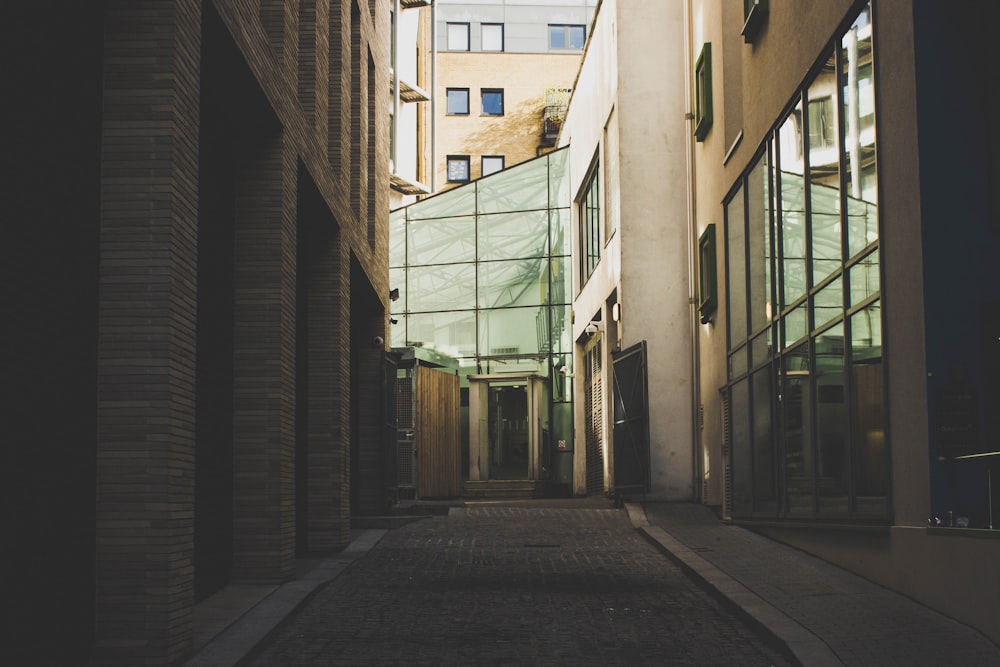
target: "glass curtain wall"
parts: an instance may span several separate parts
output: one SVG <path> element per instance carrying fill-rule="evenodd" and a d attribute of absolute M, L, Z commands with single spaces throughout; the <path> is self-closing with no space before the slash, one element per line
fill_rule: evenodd
<path fill-rule="evenodd" d="M 823 57 L 725 203 L 728 301 L 728 384 L 733 475 L 731 479 L 734 516 L 778 516 L 883 520 L 888 517 L 888 473 L 884 415 L 874 93 L 870 6 L 865 7 L 852 25 Z"/>
<path fill-rule="evenodd" d="M 390 288 L 399 288 L 401 297 L 391 304 L 390 342 L 393 347 L 413 346 L 431 349 L 458 360 L 461 374 L 484 373 L 538 373 L 550 377 L 554 403 L 571 401 L 570 386 L 562 367 L 572 364 L 570 332 L 570 201 L 566 150 L 559 150 L 394 211 L 390 219 Z"/>

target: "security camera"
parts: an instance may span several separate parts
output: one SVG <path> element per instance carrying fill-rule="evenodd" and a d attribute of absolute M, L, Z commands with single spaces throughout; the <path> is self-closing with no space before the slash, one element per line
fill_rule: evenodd
<path fill-rule="evenodd" d="M 593 337 L 598 333 L 599 329 L 598 324 L 591 322 L 585 327 L 584 331 L 588 337 Z"/>
<path fill-rule="evenodd" d="M 378 348 L 384 346 L 384 339 L 380 336 L 375 336 L 372 340 L 372 346 Z"/>

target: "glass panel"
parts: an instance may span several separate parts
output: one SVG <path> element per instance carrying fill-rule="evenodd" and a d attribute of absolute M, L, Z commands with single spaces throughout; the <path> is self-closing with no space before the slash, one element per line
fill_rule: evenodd
<path fill-rule="evenodd" d="M 774 436 L 772 426 L 772 408 L 773 393 L 771 367 L 767 366 L 754 373 L 752 377 L 753 411 L 753 469 L 754 503 L 755 511 L 774 514 L 777 508 L 775 483 Z"/>
<path fill-rule="evenodd" d="M 737 345 L 747 338 L 746 309 L 747 289 L 746 280 L 744 200 L 744 189 L 740 188 L 726 207 L 727 253 L 728 268 L 729 320 L 730 345 Z"/>
<path fill-rule="evenodd" d="M 389 266 L 404 266 L 406 259 L 406 209 L 400 209 L 390 213 L 389 232 Z"/>
<path fill-rule="evenodd" d="M 567 208 L 561 208 L 559 209 L 550 209 L 549 213 L 551 225 L 551 253 L 554 255 L 571 255 L 571 235 L 570 231 L 571 217 L 571 211 Z"/>
<path fill-rule="evenodd" d="M 409 315 L 407 319 L 407 345 L 419 346 L 438 351 L 450 357 L 474 356 L 476 352 L 475 322 L 476 323 L 475 311 L 452 311 Z"/>
<path fill-rule="evenodd" d="M 406 308 L 407 297 L 406 284 L 406 269 L 402 268 L 389 268 L 389 285 L 390 289 L 399 289 L 399 298 L 395 301 L 390 301 L 390 310 L 391 314 L 399 314 L 404 312 Z"/>
<path fill-rule="evenodd" d="M 805 336 L 807 332 L 806 302 L 803 302 L 784 317 L 782 321 L 784 337 L 783 347 L 789 346 Z"/>
<path fill-rule="evenodd" d="M 561 25 L 549 25 L 549 47 L 555 49 L 562 49 L 566 48 L 566 35 L 565 26 Z"/>
<path fill-rule="evenodd" d="M 574 49 L 583 49 L 585 44 L 585 30 L 584 26 L 569 26 L 569 48 Z"/>
<path fill-rule="evenodd" d="M 879 258 L 878 249 L 865 257 L 857 264 L 851 267 L 849 272 L 850 286 L 850 302 L 852 306 L 861 302 L 870 296 L 879 292 L 880 288 L 879 265 Z"/>
<path fill-rule="evenodd" d="M 505 165 L 505 160 L 503 156 L 483 156 L 481 162 L 482 176 L 487 176 L 502 170 Z"/>
<path fill-rule="evenodd" d="M 841 41 L 843 69 L 841 76 L 843 92 L 845 186 L 847 190 L 849 255 L 853 256 L 878 238 L 877 212 L 876 141 L 873 61 L 872 56 L 872 27 L 870 21 L 870 6 L 867 6 Z"/>
<path fill-rule="evenodd" d="M 437 265 L 425 267 L 410 267 L 408 273 L 408 307 L 410 312 L 424 312 L 429 311 L 470 309 L 475 307 L 475 264 L 461 264 Z"/>
<path fill-rule="evenodd" d="M 757 366 L 765 361 L 770 359 L 772 354 L 772 343 L 771 339 L 772 329 L 768 328 L 762 333 L 755 337 L 752 342 L 751 357 L 751 362 L 752 366 Z"/>
<path fill-rule="evenodd" d="M 479 345 L 480 355 L 504 355 L 537 354 L 543 347 L 547 347 L 547 334 L 544 325 L 545 321 L 545 307 L 536 306 L 528 308 L 516 308 L 480 311 L 479 324 Z"/>
<path fill-rule="evenodd" d="M 548 263 L 544 258 L 528 260 L 495 262 L 484 262 L 479 264 L 479 308 L 501 308 L 513 306 L 538 305 L 545 303 L 548 295 Z"/>
<path fill-rule="evenodd" d="M 783 288 L 781 306 L 783 308 L 804 294 L 807 288 L 806 263 L 806 234 L 804 214 L 804 169 L 802 135 L 802 105 L 801 100 L 782 125 L 778 136 L 780 177 L 780 222 L 782 253 L 782 282 Z"/>
<path fill-rule="evenodd" d="M 482 51 L 503 51 L 503 24 L 482 24 Z"/>
<path fill-rule="evenodd" d="M 853 413 L 852 438 L 854 468 L 854 511 L 882 515 L 887 513 L 888 474 L 885 429 L 880 307 L 877 302 L 851 317 L 851 392 Z"/>
<path fill-rule="evenodd" d="M 572 333 L 571 320 L 573 308 L 569 305 L 556 305 L 551 308 L 551 334 L 550 338 L 551 350 L 554 354 L 562 354 L 567 364 L 572 365 L 572 354 L 573 346 L 571 338 Z"/>
<path fill-rule="evenodd" d="M 803 345 L 783 357 L 782 361 L 783 367 L 780 394 L 784 443 L 785 493 L 787 509 L 791 512 L 814 511 L 814 470 L 811 438 L 812 418 L 810 388 L 808 346 Z"/>
<path fill-rule="evenodd" d="M 747 371 L 748 361 L 748 347 L 744 346 L 731 353 L 729 361 L 729 377 L 730 379 L 744 375 Z"/>
<path fill-rule="evenodd" d="M 388 342 L 390 347 L 402 347 L 406 345 L 406 337 L 407 317 L 404 315 L 397 315 L 397 324 L 390 324 L 388 331 Z"/>
<path fill-rule="evenodd" d="M 503 90 L 482 90 L 482 113 L 485 115 L 504 115 L 503 94 Z"/>
<path fill-rule="evenodd" d="M 465 262 L 475 261 L 475 220 L 471 217 L 463 217 L 411 222 L 408 236 L 409 246 L 408 262 L 410 266 L 419 265 Z"/>
<path fill-rule="evenodd" d="M 814 297 L 814 329 L 819 329 L 825 324 L 841 315 L 843 311 L 843 278 L 838 277 L 817 293 Z"/>
<path fill-rule="evenodd" d="M 732 385 L 731 394 L 731 430 L 732 446 L 731 463 L 733 474 L 733 514 L 747 514 L 753 511 L 752 497 L 753 467 L 750 426 L 750 408 L 749 383 L 746 378 Z"/>
<path fill-rule="evenodd" d="M 840 217 L 839 144 L 838 138 L 836 56 L 832 52 L 808 89 L 808 144 L 813 264 L 813 280 L 815 284 L 841 267 L 842 251 Z"/>
<path fill-rule="evenodd" d="M 454 51 L 469 51 L 469 24 L 465 23 L 447 23 L 447 49 Z"/>
<path fill-rule="evenodd" d="M 469 93 L 468 89 L 449 89 L 447 92 L 447 114 L 460 115 L 464 115 L 469 113 Z"/>
<path fill-rule="evenodd" d="M 517 258 L 544 257 L 548 250 L 548 213 L 544 210 L 518 213 L 483 215 L 479 217 L 479 259 L 484 260 L 513 259 Z"/>
<path fill-rule="evenodd" d="M 410 206 L 407 210 L 410 221 L 434 218 L 474 215 L 475 211 L 476 190 L 474 186 L 468 187 L 458 187 L 441 194 L 433 196 Z"/>
<path fill-rule="evenodd" d="M 450 182 L 461 182 L 470 180 L 470 162 L 468 156 L 457 158 L 449 158 L 447 162 L 447 180 Z"/>
<path fill-rule="evenodd" d="M 821 512 L 844 514 L 849 511 L 848 500 L 848 416 L 845 393 L 844 327 L 842 322 L 816 338 L 814 348 L 815 354 L 817 445 L 818 450 L 819 508 Z"/>
<path fill-rule="evenodd" d="M 549 259 L 551 293 L 550 294 L 549 302 L 553 304 L 568 304 L 571 300 L 570 294 L 571 282 L 571 276 L 569 272 L 569 267 L 570 257 L 553 257 Z"/>
<path fill-rule="evenodd" d="M 749 173 L 747 179 L 749 270 L 749 304 L 751 320 L 751 332 L 758 331 L 770 321 L 772 296 L 770 279 L 771 247 L 769 165 L 766 152 Z"/>
<path fill-rule="evenodd" d="M 478 191 L 479 213 L 495 213 L 543 209 L 548 207 L 548 174 L 547 161 L 543 159 L 534 159 L 511 168 L 491 178 L 477 183 Z"/>
<path fill-rule="evenodd" d="M 568 165 L 568 157 L 569 153 L 567 149 L 560 149 L 547 155 L 549 182 L 549 205 L 555 207 L 567 207 L 571 205 L 570 183 Z"/>

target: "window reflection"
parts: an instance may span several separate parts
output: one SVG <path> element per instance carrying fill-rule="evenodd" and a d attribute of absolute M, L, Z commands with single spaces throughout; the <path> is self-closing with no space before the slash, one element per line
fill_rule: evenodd
<path fill-rule="evenodd" d="M 854 416 L 852 423 L 852 442 L 854 457 L 855 511 L 865 513 L 883 514 L 887 509 L 888 476 L 885 431 L 881 322 L 880 304 L 877 302 L 851 317 L 851 378 L 852 412 Z"/>
<path fill-rule="evenodd" d="M 771 205 L 768 157 L 766 151 L 758 161 L 757 165 L 751 169 L 747 177 L 748 236 L 747 241 L 749 248 L 749 302 L 751 322 L 751 332 L 757 332 L 771 320 L 771 236 L 770 213 Z"/>
<path fill-rule="evenodd" d="M 747 338 L 746 307 L 747 286 L 746 267 L 746 247 L 744 207 L 744 191 L 741 187 L 726 207 L 727 238 L 727 254 L 729 263 L 728 284 L 730 299 L 729 322 L 730 341 L 735 345 Z"/>
<path fill-rule="evenodd" d="M 848 209 L 848 239 L 850 255 L 854 255 L 878 238 L 877 223 L 876 141 L 875 132 L 874 75 L 872 56 L 872 31 L 867 8 L 841 40 L 842 63 L 842 100 L 844 119 L 844 162 Z"/>
<path fill-rule="evenodd" d="M 817 337 L 815 342 L 816 428 L 818 454 L 818 485 L 820 497 L 820 511 L 843 514 L 849 510 L 847 498 L 848 487 L 847 420 L 845 381 L 844 336 L 843 324 L 839 324 Z"/>
<path fill-rule="evenodd" d="M 781 388 L 782 427 L 784 438 L 784 462 L 786 506 L 790 512 L 814 511 L 814 465 L 811 441 L 812 415 L 810 393 L 811 387 L 807 344 L 784 356 L 782 363 Z"/>
<path fill-rule="evenodd" d="M 778 133 L 780 180 L 780 225 L 782 256 L 782 276 L 783 292 L 782 308 L 804 295 L 806 290 L 806 240 L 805 195 L 802 129 L 802 106 L 801 99 L 792 112 L 781 126 Z"/>
<path fill-rule="evenodd" d="M 753 412 L 753 474 L 754 505 L 755 511 L 773 514 L 777 507 L 776 497 L 774 448 L 772 422 L 772 409 L 773 385 L 770 365 L 753 373 L 752 380 Z"/>
<path fill-rule="evenodd" d="M 807 92 L 808 104 L 808 146 L 813 266 L 813 281 L 819 282 L 832 273 L 840 269 L 842 252 L 840 216 L 839 151 L 836 96 L 837 92 L 836 57 L 832 52 Z"/>

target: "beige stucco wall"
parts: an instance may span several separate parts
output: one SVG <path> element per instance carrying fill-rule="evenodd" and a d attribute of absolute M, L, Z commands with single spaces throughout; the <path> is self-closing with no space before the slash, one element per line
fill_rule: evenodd
<path fill-rule="evenodd" d="M 435 184 L 439 192 L 455 185 L 447 183 L 447 155 L 452 154 L 470 155 L 470 179 L 481 176 L 481 155 L 504 155 L 506 168 L 536 156 L 542 129 L 542 112 L 545 105 L 545 91 L 549 88 L 570 88 L 580 66 L 580 54 L 552 54 L 451 52 L 439 52 L 437 56 L 435 92 Z M 504 116 L 481 116 L 481 88 L 504 89 Z M 467 116 L 447 115 L 447 88 L 469 88 L 470 112 Z"/>
<path fill-rule="evenodd" d="M 579 271 L 575 272 L 574 337 L 588 343 L 584 328 L 595 317 L 601 317 L 605 347 L 605 442 L 610 444 L 609 469 L 614 450 L 608 423 L 611 413 L 611 351 L 647 341 L 650 414 L 650 461 L 651 497 L 670 501 L 693 498 L 692 372 L 689 261 L 690 240 L 687 211 L 687 136 L 684 117 L 683 8 L 680 3 L 630 0 L 624 12 L 615 0 L 605 0 L 600 6 L 560 143 L 570 145 L 571 192 L 578 197 L 595 155 L 600 157 L 604 192 L 603 215 L 606 222 L 608 209 L 618 209 L 618 231 L 606 230 L 602 258 L 595 272 L 581 285 Z M 585 469 L 579 453 L 583 450 L 584 404 L 580 399 L 575 404 L 577 432 L 577 489 Z M 607 131 L 619 135 L 617 156 L 608 154 Z M 620 303 L 620 321 L 612 321 L 611 306 Z M 577 373 L 578 396 L 582 396 L 582 373 Z M 612 171 L 606 167 L 618 161 L 617 181 Z M 578 212 L 574 210 L 574 235 L 578 232 Z M 579 250 L 579 239 L 574 236 L 574 253 Z M 577 357 L 578 370 L 583 349 L 580 345 Z"/>

